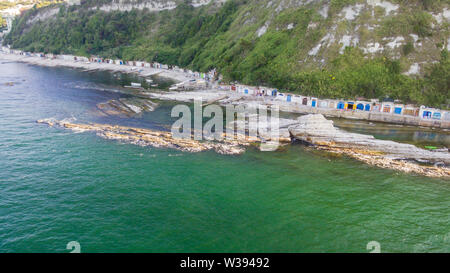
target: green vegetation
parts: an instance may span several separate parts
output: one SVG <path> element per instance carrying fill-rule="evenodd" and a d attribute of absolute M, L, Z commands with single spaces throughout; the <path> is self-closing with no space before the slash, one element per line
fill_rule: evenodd
<path fill-rule="evenodd" d="M 193 8 L 187 0 L 173 10 L 165 10 L 157 13 L 141 10 L 104 12 L 89 8 L 101 2 L 87 1 L 80 7 L 60 7 L 56 15 L 47 20 L 29 22 L 41 10 L 56 8 L 52 6 L 41 9 L 32 9 L 15 21 L 12 31 L 4 40 L 13 47 L 29 51 L 76 54 L 120 58 L 126 60 L 145 60 L 177 65 L 201 71 L 217 68 L 227 81 L 237 81 L 248 84 L 273 86 L 290 92 L 329 98 L 381 98 L 389 97 L 409 102 L 445 107 L 449 94 L 449 60 L 444 49 L 440 62 L 429 67 L 424 77 L 411 77 L 401 74 L 410 66 L 412 55 L 416 54 L 413 42 L 408 40 L 399 50 L 402 57 L 394 59 L 388 52 L 369 57 L 359 48 L 346 47 L 343 54 L 339 54 L 341 45 L 336 42 L 328 47 L 322 56 L 323 62 L 307 54 L 328 32 L 335 22 L 335 17 L 344 6 L 362 1 L 356 0 L 331 0 L 328 19 L 323 18 L 315 9 L 304 7 L 284 10 L 273 15 L 273 9 L 263 8 L 270 2 L 257 4 L 252 0 L 232 0 L 219 7 L 212 4 L 198 8 Z M 392 0 L 402 5 L 415 3 L 416 7 L 393 16 L 382 16 L 377 23 L 381 26 L 372 32 L 362 25 L 370 23 L 370 15 L 362 16 L 359 22 L 337 21 L 336 33 L 345 33 L 357 25 L 361 26 L 358 33 L 362 42 L 401 35 L 405 37 L 415 34 L 422 38 L 446 37 L 448 29 L 436 34 L 431 27 L 434 18 L 425 10 L 434 10 L 442 7 L 442 3 L 416 0 Z M 261 36 L 257 35 L 266 22 L 270 23 Z M 444 44 L 440 43 L 433 51 L 438 55 Z M 376 14 L 383 14 L 382 10 L 377 10 Z M 101 0 L 103 4 L 109 1 Z"/>
<path fill-rule="evenodd" d="M 414 44 L 411 42 L 406 43 L 408 44 L 403 45 L 402 50 L 403 54 L 406 56 L 408 55 L 414 51 Z"/>
<path fill-rule="evenodd" d="M 440 62 L 431 66 L 425 77 L 423 88 L 422 90 L 424 99 L 429 105 L 438 105 L 442 102 L 449 104 L 450 94 L 450 60 L 447 50 L 443 50 L 441 54 L 441 58 Z"/>

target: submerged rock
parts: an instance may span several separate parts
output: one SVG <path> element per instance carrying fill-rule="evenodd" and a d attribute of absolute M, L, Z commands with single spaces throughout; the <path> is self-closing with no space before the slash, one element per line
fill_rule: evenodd
<path fill-rule="evenodd" d="M 385 168 L 400 170 L 406 172 L 410 172 L 433 177 L 450 177 L 450 160 L 450 153 L 446 152 L 433 152 L 422 149 L 410 144 L 398 143 L 393 141 L 381 140 L 376 139 L 372 136 L 347 132 L 334 127 L 333 121 L 327 120 L 322 114 L 313 114 L 303 116 L 298 118 L 298 124 L 289 127 L 289 131 L 292 137 L 304 143 L 312 145 L 319 149 L 335 153 L 348 155 L 369 164 Z M 425 161 L 428 165 L 418 164 Z"/>
<path fill-rule="evenodd" d="M 142 113 L 143 112 L 150 112 L 155 110 L 159 105 L 147 99 L 135 98 L 122 98 L 118 100 L 110 100 L 105 103 L 101 103 L 97 104 L 97 108 L 105 113 L 109 115 L 117 115 L 134 116 Z"/>

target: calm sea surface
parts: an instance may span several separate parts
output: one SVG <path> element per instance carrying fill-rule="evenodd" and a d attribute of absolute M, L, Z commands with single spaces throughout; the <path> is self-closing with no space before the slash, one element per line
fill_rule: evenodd
<path fill-rule="evenodd" d="M 173 121 L 169 116 L 172 104 L 165 103 L 156 111 L 134 118 L 104 117 L 96 109 L 96 103 L 128 96 L 122 92 L 101 90 L 105 86 L 112 89 L 131 80 L 106 73 L 85 73 L 75 70 L 38 67 L 0 61 L 0 252 L 70 252 L 65 248 L 69 241 L 79 241 L 82 252 L 367 252 L 366 246 L 369 241 L 379 241 L 382 252 L 450 252 L 450 181 L 427 178 L 372 167 L 351 159 L 334 157 L 295 144 L 270 154 L 251 148 L 241 156 L 225 156 L 210 152 L 194 154 L 165 149 L 146 148 L 100 138 L 93 133 L 77 133 L 37 124 L 35 120 L 43 118 L 73 119 L 79 122 L 96 122 L 162 129 Z M 431 131 L 421 132 L 414 128 L 337 121 L 338 125 L 352 131 L 373 134 L 380 138 L 434 145 L 450 145 L 448 132 Z"/>

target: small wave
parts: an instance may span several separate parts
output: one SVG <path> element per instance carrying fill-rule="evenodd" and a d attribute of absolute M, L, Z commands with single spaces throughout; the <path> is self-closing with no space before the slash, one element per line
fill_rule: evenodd
<path fill-rule="evenodd" d="M 170 154 L 167 156 L 172 157 L 181 157 L 184 155 L 180 154 Z"/>
<path fill-rule="evenodd" d="M 77 120 L 77 118 L 72 115 L 70 118 L 66 118 L 61 120 L 62 123 L 71 123 Z"/>

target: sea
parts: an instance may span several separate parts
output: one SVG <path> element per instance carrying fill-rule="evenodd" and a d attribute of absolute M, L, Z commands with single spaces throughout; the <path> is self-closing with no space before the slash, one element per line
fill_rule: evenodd
<path fill-rule="evenodd" d="M 137 146 L 126 142 L 104 139 L 91 132 L 75 132 L 36 123 L 38 119 L 51 118 L 83 123 L 95 122 L 165 130 L 175 120 L 169 116 L 175 103 L 162 101 L 156 110 L 131 117 L 104 115 L 96 104 L 137 95 L 121 88 L 136 80 L 133 76 L 103 72 L 84 72 L 76 69 L 42 67 L 0 60 L 0 252 L 24 252 L 69 253 L 68 242 L 78 242 L 81 252 L 167 252 L 172 253 L 203 252 L 309 253 L 337 252 L 368 253 L 368 242 L 378 242 L 381 252 L 450 252 L 450 183 L 448 179 L 429 178 L 371 166 L 350 158 L 328 154 L 295 143 L 284 147 L 275 152 L 262 152 L 251 146 L 243 155 L 221 155 L 214 152 L 191 153 L 168 149 Z M 335 120 L 336 125 L 348 131 L 371 134 L 378 138 L 439 147 L 450 147 L 450 132 L 431 129 L 346 120 Z M 171 84 L 171 80 L 154 77 L 159 89 L 165 89 Z"/>

